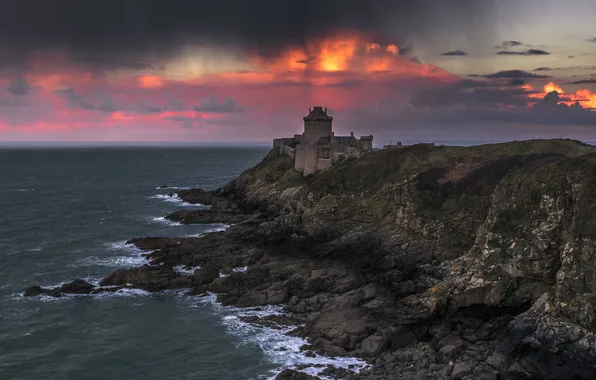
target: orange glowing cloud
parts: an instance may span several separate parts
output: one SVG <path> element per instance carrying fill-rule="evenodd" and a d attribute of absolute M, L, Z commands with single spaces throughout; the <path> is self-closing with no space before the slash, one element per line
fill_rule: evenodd
<path fill-rule="evenodd" d="M 570 106 L 574 105 L 577 102 L 582 108 L 591 109 L 596 109 L 596 93 L 593 92 L 587 89 L 582 89 L 578 90 L 574 93 L 567 93 L 559 86 L 553 82 L 549 82 L 543 87 L 543 91 L 541 92 L 536 91 L 531 85 L 527 84 L 521 87 L 525 90 L 532 93 L 528 94 L 528 97 L 534 99 L 541 99 L 549 93 L 555 91 L 557 92 L 561 100 L 560 103 Z"/>
<path fill-rule="evenodd" d="M 377 42 L 369 41 L 365 36 L 356 34 L 345 34 L 337 36 L 325 38 L 307 43 L 304 47 L 286 48 L 277 59 L 266 59 L 260 56 L 254 58 L 255 64 L 271 73 L 294 73 L 299 74 L 317 72 L 332 74 L 342 72 L 349 72 L 355 75 L 364 75 L 373 73 L 384 72 L 405 77 L 432 77 L 439 80 L 443 79 L 449 81 L 454 80 L 455 76 L 450 74 L 434 65 L 426 65 L 415 62 L 408 57 L 400 56 L 398 46 L 394 44 L 383 45 Z M 303 81 L 304 75 L 295 77 Z"/>
<path fill-rule="evenodd" d="M 139 87 L 142 88 L 160 88 L 164 86 L 165 84 L 165 79 L 159 76 L 153 75 L 144 75 L 136 78 Z"/>

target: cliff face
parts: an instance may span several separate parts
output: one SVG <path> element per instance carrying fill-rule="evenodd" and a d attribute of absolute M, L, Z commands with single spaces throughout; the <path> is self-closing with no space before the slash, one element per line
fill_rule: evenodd
<path fill-rule="evenodd" d="M 358 159 L 335 163 L 333 169 L 304 178 L 293 171 L 288 158 L 271 153 L 259 164 L 219 191 L 219 195 L 274 209 L 280 213 L 274 223 L 326 247 L 311 252 L 320 259 L 331 260 L 386 292 L 383 303 L 375 292 L 377 305 L 367 305 L 367 296 L 358 298 L 356 302 L 340 297 L 326 303 L 321 312 L 306 328 L 312 334 L 349 351 L 351 338 L 361 354 L 381 354 L 376 370 L 381 372 L 387 359 L 389 370 L 400 366 L 390 353 L 410 342 L 438 341 L 444 338 L 436 331 L 457 324 L 449 318 L 474 310 L 482 310 L 483 317 L 474 317 L 479 326 L 496 320 L 488 314 L 502 318 L 502 326 L 484 331 L 500 343 L 482 348 L 493 368 L 508 374 L 525 373 L 544 378 L 592 378 L 596 373 L 592 363 L 596 354 L 596 148 L 568 140 L 537 140 L 465 148 L 420 146 L 374 152 Z M 367 332 L 339 332 L 332 324 L 362 320 Z M 338 309 L 353 317 L 336 319 Z M 454 350 L 462 350 L 458 342 Z"/>

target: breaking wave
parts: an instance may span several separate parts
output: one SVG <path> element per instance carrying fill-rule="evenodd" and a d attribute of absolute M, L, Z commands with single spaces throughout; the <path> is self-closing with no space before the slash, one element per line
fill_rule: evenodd
<path fill-rule="evenodd" d="M 210 304 L 216 314 L 220 316 L 223 324 L 226 328 L 227 332 L 235 337 L 238 345 L 257 345 L 263 352 L 270 363 L 279 366 L 277 370 L 273 371 L 268 379 L 273 380 L 278 373 L 287 368 L 291 368 L 326 380 L 331 378 L 319 375 L 328 366 L 347 369 L 357 372 L 369 366 L 366 362 L 352 357 L 335 358 L 317 355 L 311 357 L 299 348 L 308 343 L 304 338 L 290 336 L 286 334 L 296 327 L 287 327 L 279 330 L 255 325 L 242 321 L 240 317 L 254 316 L 261 317 L 284 314 L 281 306 L 270 306 L 247 308 L 239 308 L 221 305 L 216 299 L 216 295 L 210 294 L 201 298 L 190 297 L 180 298 L 186 302 L 190 301 L 189 307 L 198 307 Z"/>

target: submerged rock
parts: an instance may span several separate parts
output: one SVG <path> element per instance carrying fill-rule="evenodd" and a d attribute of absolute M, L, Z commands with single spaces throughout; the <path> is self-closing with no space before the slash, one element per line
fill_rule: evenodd
<path fill-rule="evenodd" d="M 90 294 L 94 290 L 95 286 L 81 279 L 76 279 L 71 282 L 64 284 L 59 287 L 49 288 L 45 288 L 38 286 L 33 286 L 26 289 L 24 293 L 24 297 L 32 297 L 41 295 L 45 295 L 55 297 L 60 297 L 64 294 Z"/>
<path fill-rule="evenodd" d="M 275 380 L 320 380 L 320 378 L 316 376 L 312 376 L 305 373 L 290 369 L 286 369 L 276 376 Z"/>

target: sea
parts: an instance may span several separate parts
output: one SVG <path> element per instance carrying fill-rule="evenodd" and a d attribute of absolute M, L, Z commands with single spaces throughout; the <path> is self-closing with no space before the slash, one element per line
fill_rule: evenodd
<path fill-rule="evenodd" d="M 79 278 L 95 283 L 117 269 L 143 265 L 142 252 L 126 243 L 130 238 L 150 236 L 194 236 L 225 229 L 225 225 L 182 225 L 164 220 L 165 215 L 178 209 L 195 207 L 167 194 L 186 188 L 216 189 L 256 164 L 267 154 L 269 147 L 92 147 L 46 147 L 0 148 L 0 380 L 98 379 L 161 380 L 272 379 L 284 367 L 306 362 L 313 364 L 335 363 L 329 358 L 306 358 L 299 351 L 303 339 L 286 337 L 283 332 L 252 326 L 240 321 L 239 316 L 279 313 L 281 308 L 273 306 L 262 309 L 236 309 L 219 304 L 213 295 L 203 298 L 184 295 L 184 291 L 169 291 L 150 294 L 141 290 L 98 295 L 23 298 L 24 288 L 32 285 L 53 286 Z M 355 363 L 354 359 L 336 361 L 340 367 Z"/>

